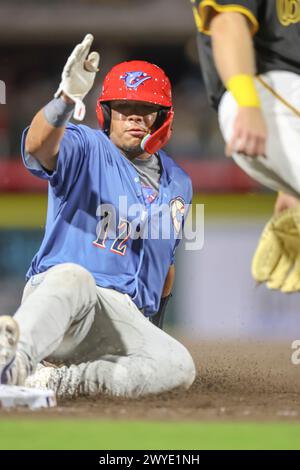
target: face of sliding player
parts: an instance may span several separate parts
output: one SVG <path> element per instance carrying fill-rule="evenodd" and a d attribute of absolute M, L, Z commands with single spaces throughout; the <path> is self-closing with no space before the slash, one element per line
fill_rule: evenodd
<path fill-rule="evenodd" d="M 151 133 L 154 127 L 160 107 L 152 104 L 135 101 L 116 101 L 118 100 L 110 102 L 111 110 L 110 139 L 129 159 L 135 158 L 144 154 L 148 155 L 148 153 L 143 151 L 141 147 L 141 142 L 147 135 Z"/>

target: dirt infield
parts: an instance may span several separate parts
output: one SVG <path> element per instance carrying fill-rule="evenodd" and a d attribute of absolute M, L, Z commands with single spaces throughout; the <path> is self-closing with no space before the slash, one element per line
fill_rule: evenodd
<path fill-rule="evenodd" d="M 8 415 L 26 416 L 30 415 L 53 418 L 62 417 L 137 420 L 163 420 L 167 421 L 200 420 L 249 420 L 300 421 L 300 366 L 291 365 L 291 343 L 282 344 L 261 342 L 233 343 L 207 343 L 199 340 L 199 344 L 186 344 L 190 349 L 197 365 L 197 378 L 190 391 L 179 391 L 133 400 L 114 398 L 103 396 L 91 399 L 81 398 L 60 402 L 57 408 L 32 413 L 27 410 L 10 411 L 2 410 L 0 416 L 4 417 Z"/>

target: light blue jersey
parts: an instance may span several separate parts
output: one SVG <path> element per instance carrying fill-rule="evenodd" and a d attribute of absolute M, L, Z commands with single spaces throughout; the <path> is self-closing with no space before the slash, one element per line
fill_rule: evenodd
<path fill-rule="evenodd" d="M 76 263 L 87 269 L 93 276 L 98 286 L 110 288 L 129 295 L 140 309 L 144 309 L 145 315 L 149 316 L 158 310 L 164 283 L 170 266 L 173 262 L 175 249 L 179 242 L 178 229 L 182 225 L 192 198 L 192 188 L 190 178 L 163 150 L 159 152 L 162 168 L 159 193 L 153 204 L 146 204 L 138 173 L 134 167 L 102 131 L 92 129 L 86 126 L 69 124 L 62 139 L 56 169 L 52 174 L 48 174 L 34 158 L 25 154 L 24 146 L 27 129 L 23 132 L 22 151 L 24 164 L 33 175 L 48 180 L 48 211 L 44 238 L 39 250 L 33 259 L 26 279 L 35 274 L 40 273 L 57 264 L 69 262 Z M 160 222 L 167 223 L 171 234 L 166 237 L 160 226 Z M 152 236 L 154 226 L 154 234 L 158 225 L 158 237 Z M 138 206 L 139 211 L 131 211 Z"/>

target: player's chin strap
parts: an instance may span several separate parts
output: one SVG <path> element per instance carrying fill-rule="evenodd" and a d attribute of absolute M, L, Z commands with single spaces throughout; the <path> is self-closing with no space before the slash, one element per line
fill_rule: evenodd
<path fill-rule="evenodd" d="M 156 326 L 161 329 L 163 329 L 163 324 L 165 316 L 166 308 L 169 301 L 172 296 L 172 294 L 167 295 L 169 296 L 163 297 L 161 299 L 160 304 L 158 312 L 150 317 L 149 320 Z"/>
<path fill-rule="evenodd" d="M 172 131 L 171 127 L 174 115 L 174 110 L 170 109 L 167 114 L 167 116 L 164 122 L 157 130 L 150 134 L 148 134 L 142 139 L 141 146 L 142 150 L 150 154 L 151 155 L 155 153 L 163 147 L 167 143 L 171 136 Z"/>

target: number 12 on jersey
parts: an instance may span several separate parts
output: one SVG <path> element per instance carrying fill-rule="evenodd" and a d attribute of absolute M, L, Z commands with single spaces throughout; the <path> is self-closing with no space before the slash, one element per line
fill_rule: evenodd
<path fill-rule="evenodd" d="M 124 256 L 126 253 L 127 247 L 126 242 L 128 241 L 131 231 L 131 226 L 130 222 L 123 218 L 120 218 L 118 229 L 118 236 L 114 238 L 110 250 L 112 252 Z M 105 249 L 107 246 L 108 234 L 113 228 L 111 227 L 112 223 L 112 216 L 107 212 L 105 217 L 100 223 L 100 227 L 99 234 L 97 238 L 93 243 L 93 245 L 99 248 Z"/>

